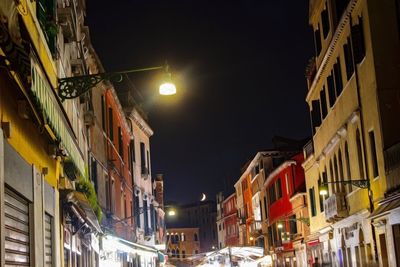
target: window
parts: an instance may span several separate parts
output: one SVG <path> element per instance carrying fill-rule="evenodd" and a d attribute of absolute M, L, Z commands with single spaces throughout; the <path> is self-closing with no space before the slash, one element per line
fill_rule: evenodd
<path fill-rule="evenodd" d="M 309 191 L 310 205 L 311 211 L 311 215 L 312 217 L 316 216 L 316 212 L 315 199 L 315 192 L 314 187 L 310 188 Z"/>
<path fill-rule="evenodd" d="M 312 108 L 311 113 L 311 117 L 313 129 L 314 133 L 319 126 L 321 125 L 321 116 L 319 100 L 314 100 L 311 102 Z"/>
<path fill-rule="evenodd" d="M 269 203 L 272 204 L 274 203 L 276 199 L 275 188 L 274 184 L 273 184 L 269 187 L 268 192 L 269 190 L 268 194 L 269 192 Z"/>
<path fill-rule="evenodd" d="M 219 231 L 223 231 L 222 230 L 221 224 L 218 225 Z"/>
<path fill-rule="evenodd" d="M 141 174 L 147 174 L 146 161 L 146 154 L 145 145 L 142 141 L 140 144 L 141 166 Z"/>
<path fill-rule="evenodd" d="M 194 235 L 194 241 L 198 241 L 198 236 L 196 232 Z M 196 253 L 197 255 L 197 252 Z"/>
<path fill-rule="evenodd" d="M 290 216 L 289 224 L 290 226 L 290 234 L 297 234 L 298 230 L 297 229 L 297 224 L 296 215 L 294 215 Z"/>
<path fill-rule="evenodd" d="M 183 249 L 182 254 L 182 258 L 185 258 L 186 257 L 185 252 Z"/>
<path fill-rule="evenodd" d="M 57 46 L 56 38 L 57 36 L 57 26 L 55 23 L 55 1 L 38 0 L 37 9 L 37 17 L 39 24 L 42 29 L 45 38 L 51 53 L 54 55 L 56 54 Z"/>
<path fill-rule="evenodd" d="M 351 49 L 351 42 L 349 36 L 347 39 L 347 43 L 343 46 L 345 62 L 346 70 L 346 75 L 347 81 L 349 81 L 354 72 L 354 68 L 353 57 Z"/>
<path fill-rule="evenodd" d="M 121 127 L 118 127 L 118 150 L 119 154 L 123 160 L 124 157 L 123 154 L 123 140 Z"/>
<path fill-rule="evenodd" d="M 139 200 L 139 196 L 135 196 L 134 202 L 134 206 L 135 212 L 134 211 L 135 217 L 136 227 L 140 228 L 141 226 L 140 214 L 139 209 L 140 205 Z"/>
<path fill-rule="evenodd" d="M 285 178 L 286 188 L 286 192 L 289 197 L 290 195 L 290 186 L 288 173 L 285 173 Z"/>
<path fill-rule="evenodd" d="M 272 228 L 270 225 L 268 228 L 268 246 L 271 246 L 269 247 L 273 246 L 273 233 Z"/>
<path fill-rule="evenodd" d="M 340 149 L 339 148 L 338 155 L 338 163 L 339 177 L 340 181 L 344 181 L 345 179 L 344 175 L 343 168 L 342 153 Z M 345 185 L 343 184 L 341 184 L 341 188 L 342 192 L 343 192 L 347 191 L 345 189 Z"/>
<path fill-rule="evenodd" d="M 320 208 L 320 212 L 324 212 L 324 196 L 320 194 L 318 194 L 319 196 L 319 202 Z M 319 186 L 323 184 L 322 183 L 321 177 L 319 177 L 318 182 L 318 184 Z"/>
<path fill-rule="evenodd" d="M 336 0 L 332 2 L 335 4 L 336 18 L 337 24 L 341 18 L 342 17 L 345 10 L 346 9 L 349 2 L 349 0 Z"/>
<path fill-rule="evenodd" d="M 378 176 L 378 165 L 377 161 L 376 146 L 375 140 L 374 131 L 370 131 L 369 133 L 370 145 L 372 160 L 372 164 L 373 176 L 374 178 Z"/>
<path fill-rule="evenodd" d="M 281 178 L 278 178 L 276 182 L 277 199 L 283 198 L 282 197 L 282 189 Z"/>
<path fill-rule="evenodd" d="M 352 43 L 354 58 L 355 64 L 359 64 L 364 59 L 365 55 L 365 44 L 363 28 L 363 22 L 362 17 L 359 17 L 359 23 L 356 25 L 352 25 L 351 28 Z"/>
<path fill-rule="evenodd" d="M 148 170 L 147 174 L 150 174 L 150 167 L 151 169 L 150 164 L 150 155 L 148 149 L 147 151 L 147 172 Z"/>
<path fill-rule="evenodd" d="M 318 57 L 321 51 L 322 45 L 321 40 L 321 36 L 320 31 L 318 28 L 315 32 L 314 30 L 314 38 L 315 42 L 316 56 Z"/>
<path fill-rule="evenodd" d="M 105 118 L 105 100 L 104 95 L 101 95 L 101 118 L 102 128 L 105 132 L 106 127 Z"/>
<path fill-rule="evenodd" d="M 335 180 L 333 169 L 332 161 L 329 161 L 330 177 L 330 181 L 334 182 Z M 332 184 L 332 192 L 334 193 L 336 192 L 335 188 L 335 184 Z"/>
<path fill-rule="evenodd" d="M 108 124 L 109 128 L 109 137 L 112 143 L 114 142 L 113 135 L 113 111 L 111 107 L 108 110 L 108 118 L 109 126 Z"/>
<path fill-rule="evenodd" d="M 326 117 L 328 112 L 327 109 L 327 103 L 326 98 L 325 85 L 320 92 L 320 103 L 321 107 L 322 121 Z"/>
<path fill-rule="evenodd" d="M 265 195 L 263 199 L 264 201 L 264 207 L 265 211 L 264 209 L 265 213 L 263 214 L 265 214 L 265 218 L 262 219 L 264 219 L 268 218 L 268 211 L 267 200 L 267 196 Z"/>
<path fill-rule="evenodd" d="M 332 72 L 331 74 L 327 79 L 328 94 L 329 100 L 329 106 L 331 109 L 334 105 L 336 100 L 335 88 L 334 85 L 333 74 Z"/>
<path fill-rule="evenodd" d="M 335 80 L 336 96 L 339 96 L 343 90 L 343 84 L 341 71 L 341 67 L 340 58 L 337 58 L 337 62 L 335 63 L 333 67 L 335 76 Z"/>
<path fill-rule="evenodd" d="M 245 178 L 242 182 L 242 189 L 243 191 L 247 190 L 247 181 Z"/>
<path fill-rule="evenodd" d="M 359 169 L 360 179 L 365 179 L 364 169 L 363 162 L 363 157 L 362 152 L 360 132 L 358 128 L 356 131 L 356 139 L 357 151 L 358 165 Z"/>
<path fill-rule="evenodd" d="M 326 4 L 325 3 L 325 8 L 322 12 L 321 14 L 322 24 L 322 28 L 324 39 L 326 39 L 329 33 L 330 29 L 329 19 L 328 8 Z"/>
<path fill-rule="evenodd" d="M 348 145 L 346 141 L 345 146 L 345 155 L 346 167 L 346 171 L 347 179 L 350 180 L 351 180 L 351 173 L 349 157 Z M 348 184 L 348 191 L 351 192 L 352 192 L 352 185 L 350 184 Z"/>

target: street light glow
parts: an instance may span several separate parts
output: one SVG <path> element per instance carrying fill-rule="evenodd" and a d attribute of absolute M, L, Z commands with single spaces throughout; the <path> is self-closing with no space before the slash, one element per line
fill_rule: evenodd
<path fill-rule="evenodd" d="M 169 210 L 168 212 L 168 216 L 175 216 L 176 214 L 175 210 Z"/>
<path fill-rule="evenodd" d="M 319 188 L 319 193 L 321 196 L 325 196 L 328 195 L 328 187 L 325 185 L 321 185 Z"/>
<path fill-rule="evenodd" d="M 172 95 L 176 94 L 176 88 L 174 84 L 169 82 L 167 82 L 160 85 L 159 90 L 160 95 Z"/>

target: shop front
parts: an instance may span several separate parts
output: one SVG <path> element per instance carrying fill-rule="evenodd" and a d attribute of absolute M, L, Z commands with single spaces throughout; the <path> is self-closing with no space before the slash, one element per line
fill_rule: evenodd
<path fill-rule="evenodd" d="M 117 237 L 112 235 L 106 235 L 102 237 L 101 244 L 102 242 L 101 250 L 100 263 L 100 267 L 153 267 L 157 266 L 161 261 L 165 261 L 164 257 L 161 257 L 161 253 L 157 249 L 150 247 L 137 244 Z"/>

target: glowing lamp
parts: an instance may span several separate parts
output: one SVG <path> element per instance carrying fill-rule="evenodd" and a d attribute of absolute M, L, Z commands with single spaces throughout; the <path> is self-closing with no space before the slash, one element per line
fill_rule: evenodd
<path fill-rule="evenodd" d="M 159 88 L 159 91 L 160 95 L 172 95 L 176 94 L 176 88 L 174 84 L 170 82 L 166 82 L 162 84 L 161 84 Z"/>
<path fill-rule="evenodd" d="M 176 215 L 176 211 L 174 210 L 169 210 L 168 212 L 168 216 L 175 216 Z"/>
<path fill-rule="evenodd" d="M 283 228 L 283 224 L 282 223 L 278 223 L 277 226 L 278 229 L 282 229 Z"/>
<path fill-rule="evenodd" d="M 319 188 L 319 194 L 322 196 L 327 196 L 328 194 L 328 186 L 326 185 L 320 185 Z"/>

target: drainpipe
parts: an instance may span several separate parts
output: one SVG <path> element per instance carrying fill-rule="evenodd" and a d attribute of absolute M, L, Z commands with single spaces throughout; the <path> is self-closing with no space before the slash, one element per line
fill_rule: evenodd
<path fill-rule="evenodd" d="M 351 50 L 352 60 L 354 65 L 354 69 L 356 85 L 356 89 L 359 108 L 359 114 L 360 120 L 361 132 L 363 151 L 364 156 L 363 159 L 364 166 L 362 166 L 366 175 L 365 179 L 369 180 L 368 181 L 368 195 L 370 210 L 371 214 L 374 210 L 373 199 L 373 193 L 370 186 L 370 179 L 368 173 L 368 165 L 366 153 L 366 145 L 365 140 L 364 125 L 362 111 L 362 106 L 360 93 L 359 80 L 358 67 L 355 61 L 354 56 L 354 52 L 353 48 L 351 28 L 353 24 L 351 13 L 350 16 L 349 20 L 350 24 L 350 34 Z M 378 262 L 378 254 L 376 241 L 375 229 L 371 221 L 372 236 L 373 240 L 373 249 L 375 257 L 374 261 Z M 362 179 L 364 177 L 359 177 Z M 365 53 L 366 55 L 366 50 Z"/>

